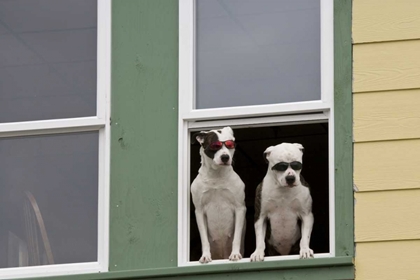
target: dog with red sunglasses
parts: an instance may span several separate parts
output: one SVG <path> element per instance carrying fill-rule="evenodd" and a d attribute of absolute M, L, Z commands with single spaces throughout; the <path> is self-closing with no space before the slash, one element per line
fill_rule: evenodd
<path fill-rule="evenodd" d="M 300 173 L 302 169 L 303 145 L 296 143 L 283 143 L 278 145 L 269 147 L 264 151 L 264 156 L 268 164 L 268 170 L 261 184 L 257 187 L 255 203 L 255 219 L 256 249 L 250 257 L 251 261 L 263 261 L 267 242 L 267 253 L 270 255 L 289 255 L 294 248 L 299 254 L 301 258 L 308 258 L 313 257 L 313 250 L 309 249 L 310 238 L 314 220 L 312 212 L 312 199 L 308 188 Z M 299 219 L 302 223 L 299 227 Z"/>
<path fill-rule="evenodd" d="M 242 258 L 246 208 L 245 203 L 244 183 L 232 167 L 232 160 L 235 150 L 235 139 L 233 134 L 233 130 L 229 127 L 225 127 L 221 130 L 201 131 L 195 135 L 196 140 L 200 143 L 201 166 L 198 173 L 191 186 L 192 199 L 195 207 L 196 218 L 202 245 L 202 255 L 198 262 L 203 263 L 207 263 L 212 261 L 212 259 L 228 259 L 234 261 L 238 260 Z"/>

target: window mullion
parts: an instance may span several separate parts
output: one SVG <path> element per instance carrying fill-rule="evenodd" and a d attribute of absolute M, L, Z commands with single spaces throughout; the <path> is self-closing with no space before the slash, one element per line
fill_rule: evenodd
<path fill-rule="evenodd" d="M 257 117 L 275 115 L 298 114 L 316 112 L 327 110 L 331 107 L 331 104 L 327 102 L 323 102 L 318 100 L 319 101 L 310 101 L 291 103 L 287 103 L 267 105 L 244 106 L 220 108 L 195 110 L 187 112 L 180 111 L 180 117 L 187 121 L 193 121 L 217 119 L 239 118 L 246 117 Z"/>
<path fill-rule="evenodd" d="M 0 138 L 7 137 L 24 136 L 46 134 L 66 133 L 71 132 L 77 132 L 97 130 L 101 128 L 105 127 L 105 120 L 95 117 L 85 117 L 83 118 L 59 119 L 52 120 L 30 121 L 26 122 L 6 123 L 0 124 Z"/>
<path fill-rule="evenodd" d="M 307 123 L 315 122 L 318 123 L 323 120 L 328 120 L 328 115 L 321 113 L 316 113 L 312 114 L 304 114 L 281 116 L 275 116 L 267 117 L 238 119 L 224 120 L 205 121 L 197 122 L 188 122 L 188 129 L 215 129 L 220 127 L 229 125 L 236 128 L 247 127 L 255 127 L 271 125 L 287 125 Z"/>

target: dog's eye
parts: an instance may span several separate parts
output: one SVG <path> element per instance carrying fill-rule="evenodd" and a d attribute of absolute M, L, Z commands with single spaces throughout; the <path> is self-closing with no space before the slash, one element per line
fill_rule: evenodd
<path fill-rule="evenodd" d="M 209 145 L 209 149 L 212 150 L 218 150 L 222 148 L 223 144 L 219 141 L 215 142 L 214 142 Z"/>
<path fill-rule="evenodd" d="M 234 149 L 235 147 L 235 142 L 231 140 L 227 140 L 229 141 L 225 141 L 225 144 L 226 148 L 230 149 Z"/>

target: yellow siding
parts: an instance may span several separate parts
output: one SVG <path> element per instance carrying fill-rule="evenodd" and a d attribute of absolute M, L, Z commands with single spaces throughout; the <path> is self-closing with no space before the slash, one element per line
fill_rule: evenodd
<path fill-rule="evenodd" d="M 420 19 L 419 15 L 420 7 L 420 1 L 416 0 L 354 0 L 353 11 L 353 39 L 354 43 L 372 42 L 420 38 Z"/>
<path fill-rule="evenodd" d="M 356 251 L 355 268 L 356 266 L 356 279 L 379 280 L 397 280 L 401 279 L 410 280 L 416 280 L 420 279 L 419 251 L 420 245 L 420 240 L 412 240 L 408 241 L 379 242 L 365 243 L 361 243 L 357 244 Z"/>
<path fill-rule="evenodd" d="M 374 92 L 354 95 L 354 138 L 356 142 L 384 140 L 420 138 L 420 88 L 413 90 L 405 90 L 382 92 Z"/>
<path fill-rule="evenodd" d="M 354 92 L 378 91 L 389 90 L 420 88 L 420 40 L 413 40 L 411 41 L 404 41 L 380 43 L 354 45 L 353 52 L 353 57 L 354 83 L 353 88 Z"/>
<path fill-rule="evenodd" d="M 359 192 L 369 191 L 392 190 L 398 190 L 420 188 L 420 139 L 415 139 L 411 140 L 389 141 L 374 142 L 355 143 L 354 148 L 354 182 Z"/>
<path fill-rule="evenodd" d="M 420 189 L 415 190 L 397 191 L 369 192 L 355 194 L 356 204 L 355 213 L 356 217 L 355 222 L 355 234 L 356 242 L 399 240 L 420 239 L 420 205 L 419 201 L 420 193 Z"/>
<path fill-rule="evenodd" d="M 354 182 L 356 186 L 355 201 L 356 280 L 373 279 L 420 279 L 420 127 L 420 0 L 353 0 L 353 89 L 355 93 L 353 101 L 354 117 Z"/>

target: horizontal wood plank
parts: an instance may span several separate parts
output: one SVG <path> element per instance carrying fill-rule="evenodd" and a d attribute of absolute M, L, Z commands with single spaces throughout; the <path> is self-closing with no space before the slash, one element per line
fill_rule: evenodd
<path fill-rule="evenodd" d="M 354 113 L 354 139 L 356 142 L 382 140 L 420 138 L 420 111 L 419 107 L 420 101 L 420 88 L 413 90 L 407 90 L 380 92 L 363 93 L 353 95 Z"/>
<path fill-rule="evenodd" d="M 420 188 L 420 174 L 419 170 L 420 162 L 420 139 L 413 139 L 411 140 L 389 141 L 373 142 L 355 143 L 354 148 L 354 183 L 360 192 L 367 191 L 389 190 L 408 189 Z"/>
<path fill-rule="evenodd" d="M 420 1 L 416 0 L 357 0 L 353 0 L 353 43 L 359 43 L 385 41 L 398 40 L 402 40 L 420 38 L 420 9 Z"/>
<path fill-rule="evenodd" d="M 358 243 L 356 246 L 356 256 L 355 260 L 356 274 L 356 280 L 376 280 L 415 279 L 419 279 L 420 273 L 419 256 L 420 240 L 413 240 L 411 241 L 374 242 L 372 243 Z"/>
<path fill-rule="evenodd" d="M 355 236 L 356 242 L 397 240 L 420 239 L 420 204 L 420 188 L 413 190 L 392 191 L 376 192 L 355 193 L 356 202 L 355 207 Z"/>
<path fill-rule="evenodd" d="M 379 91 L 420 88 L 420 40 L 413 40 L 411 41 L 404 41 L 381 43 L 354 45 L 353 52 L 354 63 L 353 64 L 354 73 L 353 92 Z"/>

